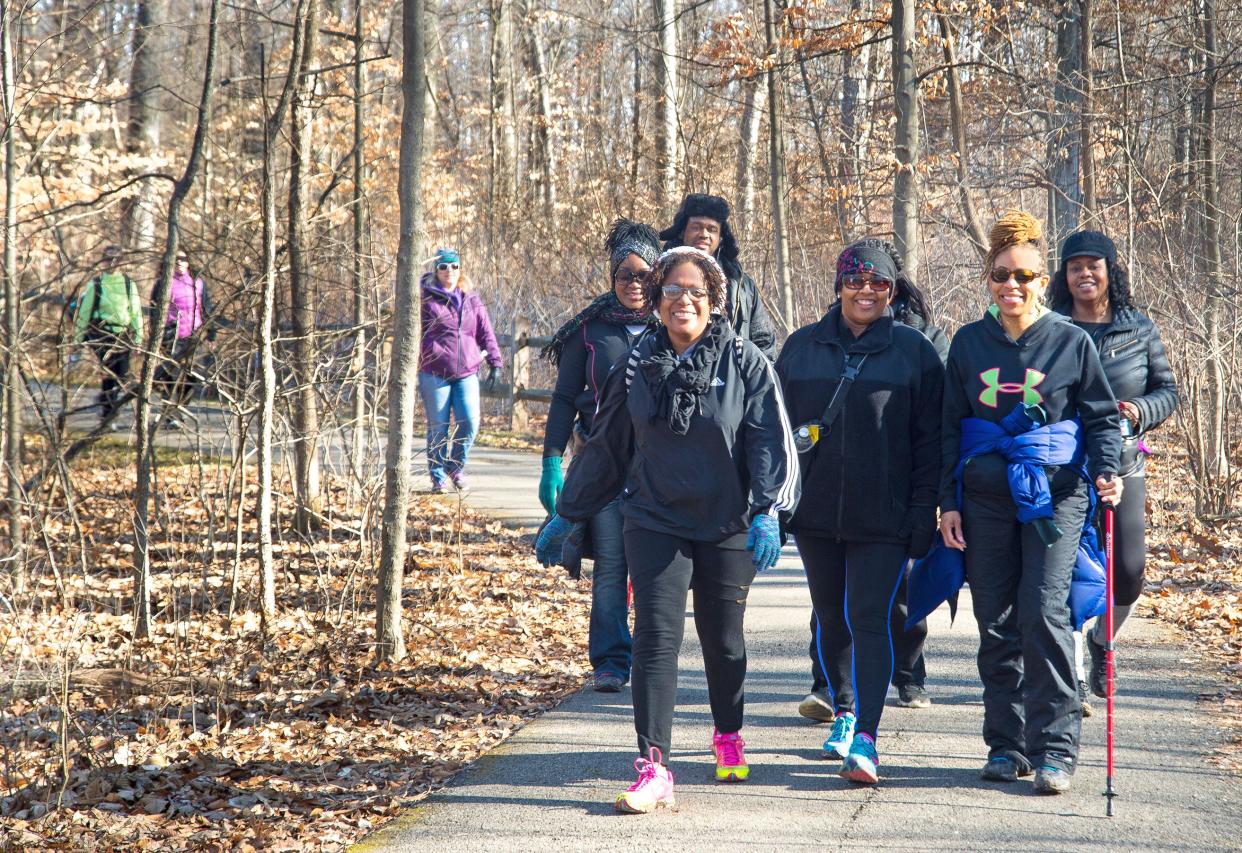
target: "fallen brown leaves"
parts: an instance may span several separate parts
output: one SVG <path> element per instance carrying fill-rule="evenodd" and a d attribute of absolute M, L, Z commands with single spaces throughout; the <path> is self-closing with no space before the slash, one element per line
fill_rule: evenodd
<path fill-rule="evenodd" d="M 397 666 L 373 668 L 373 545 L 338 531 L 366 529 L 368 521 L 351 513 L 340 490 L 332 493 L 330 526 L 314 541 L 285 540 L 278 549 L 280 618 L 266 639 L 252 610 L 256 565 L 253 529 L 244 530 L 237 615 L 229 621 L 227 599 L 233 563 L 231 509 L 224 504 L 226 478 L 187 465 L 162 470 L 156 562 L 157 631 L 149 640 L 131 641 L 128 495 L 133 479 L 124 469 L 75 471 L 85 548 L 78 554 L 67 517 L 49 518 L 45 527 L 59 566 L 36 574 L 37 594 L 0 625 L 0 658 L 9 681 L 22 681 L 22 690 L 0 695 L 0 849 L 147 850 L 340 850 L 405 804 L 422 797 L 578 686 L 585 671 L 586 594 L 559 571 L 541 569 L 515 533 L 462 511 L 455 501 L 420 501 L 411 517 L 417 531 L 404 594 L 408 659 Z"/>

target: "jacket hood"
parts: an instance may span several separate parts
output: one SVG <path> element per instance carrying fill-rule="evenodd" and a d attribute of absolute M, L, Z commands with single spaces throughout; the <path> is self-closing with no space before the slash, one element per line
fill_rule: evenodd
<path fill-rule="evenodd" d="M 1030 341 L 1039 340 L 1051 333 L 1059 324 L 1069 322 L 1065 316 L 1050 309 L 1045 309 L 1043 314 L 1021 336 L 1023 340 Z M 1000 321 L 996 307 L 993 303 L 985 312 L 983 320 L 985 328 L 990 336 L 1011 345 L 1016 344 L 1008 335 Z"/>

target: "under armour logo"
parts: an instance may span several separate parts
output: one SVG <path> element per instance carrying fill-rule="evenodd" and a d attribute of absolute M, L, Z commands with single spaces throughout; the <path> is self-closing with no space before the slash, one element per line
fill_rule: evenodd
<path fill-rule="evenodd" d="M 985 386 L 979 396 L 980 403 L 991 408 L 996 408 L 998 404 L 998 395 L 1002 393 L 1013 394 L 1022 393 L 1023 404 L 1029 406 L 1042 404 L 1045 398 L 1035 389 L 1047 377 L 1043 372 L 1028 368 L 1025 373 L 1025 378 L 1022 383 L 1010 382 L 1000 382 L 1000 368 L 992 368 L 982 372 L 979 377 Z"/>

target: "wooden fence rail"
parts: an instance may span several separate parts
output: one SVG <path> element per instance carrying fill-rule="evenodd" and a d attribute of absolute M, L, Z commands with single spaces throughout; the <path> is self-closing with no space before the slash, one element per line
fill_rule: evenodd
<path fill-rule="evenodd" d="M 510 412 L 510 428 L 515 431 L 523 431 L 528 428 L 530 415 L 528 401 L 548 402 L 552 399 L 552 389 L 529 388 L 531 350 L 538 351 L 551 342 L 551 337 L 531 335 L 528 329 L 516 324 L 512 332 L 496 336 L 501 348 L 506 354 L 506 383 L 490 391 L 483 390 L 484 396 L 503 399 L 507 402 Z"/>

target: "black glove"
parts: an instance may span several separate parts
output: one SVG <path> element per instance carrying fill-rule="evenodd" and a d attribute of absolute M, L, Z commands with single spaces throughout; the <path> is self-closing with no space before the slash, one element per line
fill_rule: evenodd
<path fill-rule="evenodd" d="M 917 506 L 909 508 L 906 525 L 909 531 L 908 556 L 914 559 L 919 559 L 925 556 L 931 548 L 937 532 L 936 513 L 935 507 L 928 507 Z"/>
<path fill-rule="evenodd" d="M 491 366 L 487 377 L 483 383 L 483 389 L 489 393 L 495 393 L 499 378 L 499 368 L 495 366 Z"/>

